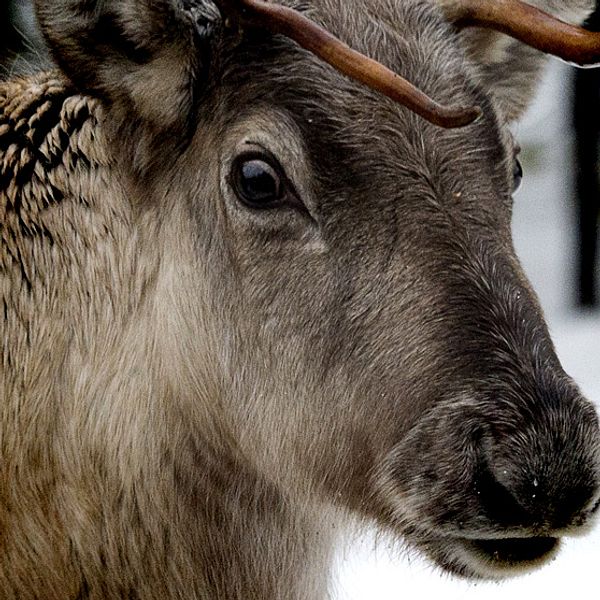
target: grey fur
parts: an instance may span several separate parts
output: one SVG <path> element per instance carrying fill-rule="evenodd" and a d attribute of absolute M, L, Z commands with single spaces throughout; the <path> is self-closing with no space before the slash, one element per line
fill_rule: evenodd
<path fill-rule="evenodd" d="M 329 564 L 338 529 L 350 514 L 395 532 L 449 571 L 472 577 L 503 577 L 543 562 L 556 550 L 547 540 L 580 531 L 598 507 L 598 417 L 557 361 L 540 308 L 515 256 L 510 235 L 514 149 L 508 126 L 529 99 L 532 87 L 517 74 L 537 72 L 543 58 L 497 36 L 475 38 L 453 32 L 439 7 L 423 0 L 289 1 L 353 46 L 396 70 L 441 102 L 481 105 L 485 116 L 463 130 L 442 130 L 343 76 L 283 38 L 226 30 L 211 2 L 39 0 L 41 24 L 61 71 L 0 83 L 0 306 L 4 312 L 0 370 L 0 595 L 7 600 L 120 599 L 321 600 L 329 594 Z M 230 172 L 239 153 L 266 149 L 280 164 L 296 193 L 282 208 L 247 209 L 234 194 Z M 572 2 L 581 21 L 592 3 Z"/>

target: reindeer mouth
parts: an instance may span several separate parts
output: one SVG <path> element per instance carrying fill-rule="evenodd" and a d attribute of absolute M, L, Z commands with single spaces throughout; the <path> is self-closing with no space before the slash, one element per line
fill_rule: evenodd
<path fill-rule="evenodd" d="M 528 570 L 545 562 L 554 557 L 558 550 L 560 543 L 559 539 L 551 537 L 533 537 L 528 538 L 476 539 L 464 539 L 459 542 L 468 557 L 468 562 L 474 571 L 494 577 L 508 576 L 519 571 Z"/>
<path fill-rule="evenodd" d="M 470 540 L 469 542 L 475 552 L 483 555 L 486 559 L 494 562 L 500 565 L 520 565 L 537 561 L 545 558 L 556 550 L 559 544 L 558 539 L 549 537 L 541 537 L 539 538 L 514 538 L 482 540 Z"/>
<path fill-rule="evenodd" d="M 515 537 L 492 537 L 488 538 L 468 537 L 431 537 L 426 540 L 412 539 L 413 543 L 427 556 L 443 569 L 459 577 L 478 580 L 501 580 L 526 573 L 542 566 L 556 557 L 560 547 L 561 538 L 541 535 L 529 537 L 523 532 L 522 536 L 519 531 Z"/>

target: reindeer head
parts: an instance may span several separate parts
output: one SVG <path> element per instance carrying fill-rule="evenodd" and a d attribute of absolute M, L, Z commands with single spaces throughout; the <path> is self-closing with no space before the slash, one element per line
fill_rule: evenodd
<path fill-rule="evenodd" d="M 80 91 L 101 100 L 107 149 L 121 191 L 102 200 L 127 211 L 143 252 L 156 257 L 159 270 L 146 291 L 154 318 L 139 325 L 153 330 L 161 359 L 160 377 L 168 379 L 187 422 L 206 448 L 231 454 L 291 498 L 339 505 L 395 530 L 447 569 L 472 576 L 501 576 L 551 557 L 561 536 L 578 531 L 596 511 L 599 491 L 597 415 L 559 365 L 539 306 L 515 256 L 510 231 L 512 196 L 519 174 L 515 146 L 507 125 L 520 114 L 530 94 L 543 55 L 521 41 L 570 59 L 591 60 L 581 46 L 600 47 L 578 29 L 516 1 L 331 0 L 271 3 L 258 1 L 40 0 L 37 4 L 42 27 L 59 66 Z M 591 2 L 572 0 L 567 7 L 579 21 L 590 11 Z M 521 39 L 517 42 L 485 29 L 459 31 L 464 24 L 490 26 Z"/>

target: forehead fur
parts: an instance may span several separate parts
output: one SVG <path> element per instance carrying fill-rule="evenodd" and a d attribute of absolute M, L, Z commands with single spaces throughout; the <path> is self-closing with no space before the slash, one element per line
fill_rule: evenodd
<path fill-rule="evenodd" d="M 353 5 L 351 11 L 345 2 L 329 0 L 320 2 L 287 2 L 290 6 L 300 11 L 354 49 L 385 65 L 443 104 L 471 104 L 475 101 L 473 97 L 474 68 L 465 60 L 458 37 L 454 34 L 436 6 L 424 0 L 405 0 L 401 2 L 378 0 Z M 321 60 L 298 48 L 295 43 L 281 36 L 271 36 L 265 32 L 247 32 L 236 51 L 223 50 L 229 69 L 250 80 L 255 89 L 262 82 L 260 64 L 271 65 L 267 74 L 272 80 L 282 79 L 295 86 L 298 93 L 307 91 L 307 82 L 319 98 L 337 104 L 343 113 L 344 107 L 362 105 L 369 98 L 369 113 L 375 98 L 384 110 L 395 109 L 398 105 L 341 74 Z"/>
<path fill-rule="evenodd" d="M 498 118 L 490 104 L 493 100 L 477 83 L 477 68 L 465 58 L 460 39 L 451 29 L 437 6 L 424 0 L 372 0 L 354 5 L 350 11 L 346 2 L 328 0 L 308 2 L 287 2 L 294 8 L 304 13 L 354 49 L 382 63 L 442 104 L 468 106 L 484 103 L 488 125 Z M 322 105 L 333 122 L 344 128 L 344 134 L 372 132 L 373 125 L 396 122 L 401 135 L 418 138 L 426 127 L 424 122 L 407 109 L 338 72 L 320 59 L 301 49 L 289 39 L 264 32 L 247 32 L 236 49 L 228 48 L 221 52 L 225 57 L 225 76 L 220 82 L 237 101 L 238 110 L 260 101 L 278 105 L 287 99 L 299 107 L 314 108 Z M 440 127 L 431 126 L 436 135 L 445 133 Z M 464 138 L 465 127 L 452 132 Z M 491 135 L 499 134 L 497 123 Z"/>
<path fill-rule="evenodd" d="M 291 3 L 353 48 L 391 68 L 443 104 L 478 105 L 485 111 L 483 117 L 470 126 L 449 131 L 430 124 L 407 109 L 341 74 L 288 39 L 263 32 L 247 33 L 240 44 L 228 52 L 218 102 L 229 121 L 235 112 L 253 112 L 259 107 L 275 108 L 290 115 L 301 131 L 303 144 L 313 163 L 313 179 L 324 182 L 323 189 L 334 189 L 337 195 L 346 187 L 357 199 L 363 190 L 372 193 L 375 173 L 379 193 L 389 201 L 390 196 L 423 195 L 439 200 L 452 191 L 463 192 L 462 179 L 500 178 L 500 186 L 506 188 L 506 170 L 510 144 L 508 131 L 491 98 L 476 82 L 473 68 L 465 58 L 457 38 L 450 30 L 437 6 L 421 0 L 377 0 L 358 4 L 350 11 L 343 2 L 329 0 L 322 2 Z M 485 177 L 468 176 L 474 170 Z"/>

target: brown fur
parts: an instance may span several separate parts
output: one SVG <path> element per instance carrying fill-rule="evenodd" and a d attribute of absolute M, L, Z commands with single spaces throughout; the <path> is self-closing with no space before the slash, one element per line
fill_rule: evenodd
<path fill-rule="evenodd" d="M 122 599 L 317 600 L 328 596 L 330 560 L 338 529 L 350 514 L 395 531 L 447 570 L 473 577 L 501 577 L 543 561 L 554 550 L 506 557 L 487 552 L 479 540 L 527 539 L 534 545 L 581 529 L 598 507 L 598 418 L 557 362 L 538 304 L 519 267 L 509 238 L 514 147 L 506 123 L 521 111 L 532 90 L 511 74 L 538 70 L 542 58 L 515 44 L 506 45 L 502 60 L 476 63 L 475 46 L 452 32 L 438 7 L 421 0 L 371 0 L 351 7 L 337 0 L 302 2 L 301 8 L 351 45 L 398 70 L 438 100 L 482 105 L 484 117 L 465 129 L 444 132 L 332 70 L 288 41 L 257 32 L 240 34 L 224 30 L 214 5 L 203 2 L 46 0 L 37 4 L 42 26 L 61 71 L 0 83 L 0 299 L 4 313 L 0 369 L 0 595 L 8 600 Z M 231 188 L 232 161 L 250 147 L 276 156 L 301 201 L 275 209 L 253 210 L 242 205 Z M 485 55 L 492 55 L 496 37 L 488 39 Z M 579 2 L 578 19 L 590 9 Z"/>

